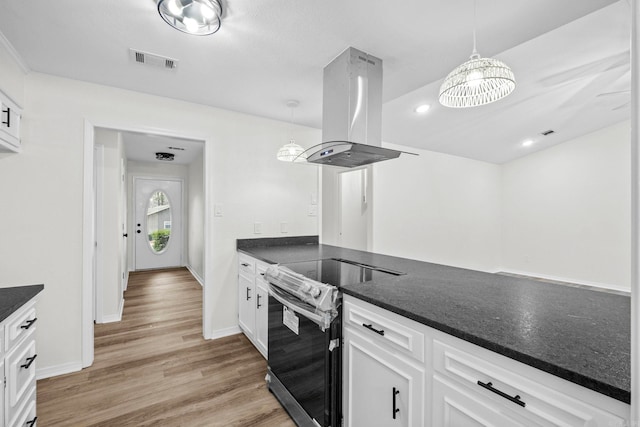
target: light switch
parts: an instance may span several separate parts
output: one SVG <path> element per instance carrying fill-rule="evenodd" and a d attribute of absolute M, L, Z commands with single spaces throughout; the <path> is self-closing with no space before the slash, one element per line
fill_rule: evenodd
<path fill-rule="evenodd" d="M 281 233 L 288 233 L 288 223 L 286 222 L 281 222 L 280 225 Z"/>
<path fill-rule="evenodd" d="M 254 225 L 254 234 L 261 234 L 262 232 L 262 223 L 258 222 L 255 222 Z"/>
<path fill-rule="evenodd" d="M 317 206 L 318 205 L 309 205 L 308 217 L 309 216 L 317 216 L 318 211 Z"/>
<path fill-rule="evenodd" d="M 214 216 L 218 217 L 222 217 L 223 215 L 223 205 L 221 204 L 215 204 L 214 207 Z"/>
<path fill-rule="evenodd" d="M 311 193 L 311 202 L 310 200 L 311 205 L 316 205 L 318 204 L 318 200 L 317 193 Z"/>

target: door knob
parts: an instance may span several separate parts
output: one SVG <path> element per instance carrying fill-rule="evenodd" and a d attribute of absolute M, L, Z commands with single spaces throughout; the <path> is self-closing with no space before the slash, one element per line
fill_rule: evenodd
<path fill-rule="evenodd" d="M 124 233 L 123 236 L 123 237 L 127 238 L 125 237 L 128 237 L 128 233 Z"/>

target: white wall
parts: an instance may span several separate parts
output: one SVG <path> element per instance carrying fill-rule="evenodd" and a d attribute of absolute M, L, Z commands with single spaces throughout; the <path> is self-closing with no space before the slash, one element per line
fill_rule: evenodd
<path fill-rule="evenodd" d="M 492 164 L 389 144 L 384 145 L 419 153 L 419 157 L 403 155 L 397 160 L 379 163 L 374 166 L 374 251 L 455 266 L 493 272 L 502 271 L 550 279 L 624 290 L 630 290 L 631 204 L 630 122 L 624 122 L 502 165 Z"/>
<path fill-rule="evenodd" d="M 630 122 L 623 122 L 503 165 L 502 187 L 503 191 L 503 269 L 507 271 L 579 283 L 599 285 L 626 290 L 630 290 L 631 204 Z"/>
<path fill-rule="evenodd" d="M 122 261 L 122 254 L 124 250 L 123 227 L 124 221 L 123 190 L 124 186 L 122 164 L 124 157 L 124 152 L 121 135 L 117 132 L 104 129 L 96 129 L 94 140 L 96 144 L 104 147 L 103 166 L 102 223 L 102 241 L 97 244 L 101 245 L 102 261 L 101 298 L 102 304 L 101 317 L 95 320 L 100 323 L 120 320 L 124 301 L 123 297 L 122 276 L 125 267 Z"/>
<path fill-rule="evenodd" d="M 442 264 L 494 272 L 500 265 L 500 229 L 501 215 L 500 166 L 454 156 L 384 143 L 385 147 L 418 153 L 420 156 L 402 155 L 398 159 L 374 164 L 373 235 L 373 251 L 377 252 Z"/>
<path fill-rule="evenodd" d="M 210 265 L 205 273 L 211 292 L 212 315 L 204 319 L 217 335 L 237 328 L 237 279 L 235 239 L 260 236 L 253 235 L 253 222 L 263 222 L 263 237 L 279 235 L 279 221 L 288 221 L 290 235 L 308 235 L 317 233 L 317 218 L 308 216 L 309 195 L 317 190 L 317 171 L 313 166 L 284 164 L 275 160 L 275 153 L 286 139 L 290 124 L 184 102 L 31 72 L 26 78 L 24 91 L 23 154 L 0 156 L 0 190 L 5 208 L 0 210 L 0 261 L 0 286 L 39 283 L 46 284 L 38 309 L 42 322 L 38 329 L 39 371 L 56 372 L 80 365 L 81 351 L 83 228 L 83 148 L 85 120 L 105 128 L 156 130 L 207 141 L 209 168 L 207 187 L 210 206 L 217 203 L 224 205 L 224 216 L 215 218 L 207 236 L 213 250 L 207 254 Z M 320 131 L 297 126 L 296 139 L 307 146 L 320 142 Z M 42 213 L 46 208 L 47 222 L 42 221 Z M 2 60 L 0 70 L 4 70 L 9 66 Z"/>
<path fill-rule="evenodd" d="M 204 235 L 205 237 L 204 222 L 205 209 L 204 202 L 204 173 L 202 160 L 196 160 L 189 165 L 188 170 L 188 184 L 189 182 L 187 201 L 188 208 L 187 251 L 187 266 L 199 282 L 203 283 L 204 275 Z"/>

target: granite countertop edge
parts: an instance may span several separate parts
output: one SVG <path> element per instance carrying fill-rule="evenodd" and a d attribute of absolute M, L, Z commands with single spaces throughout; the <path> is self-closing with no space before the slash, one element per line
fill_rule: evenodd
<path fill-rule="evenodd" d="M 27 302 L 44 289 L 44 284 L 37 284 L 35 285 L 29 285 L 12 287 L 0 288 L 0 322 L 4 321 Z"/>
<path fill-rule="evenodd" d="M 580 385 L 623 402 L 631 404 L 631 395 L 629 391 L 620 388 L 548 362 L 513 349 L 479 337 L 444 324 L 403 309 L 399 307 L 362 294 L 349 289 L 342 289 L 343 293 L 347 294 L 422 324 L 479 346 L 486 349 L 558 377 Z"/>

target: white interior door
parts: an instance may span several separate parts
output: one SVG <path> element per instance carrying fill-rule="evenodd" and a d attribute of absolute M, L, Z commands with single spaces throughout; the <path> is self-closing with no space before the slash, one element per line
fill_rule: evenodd
<path fill-rule="evenodd" d="M 182 189 L 182 180 L 165 180 L 141 178 L 135 178 L 135 221 L 133 227 L 135 238 L 135 270 L 175 267 L 182 265 L 183 238 Z"/>

